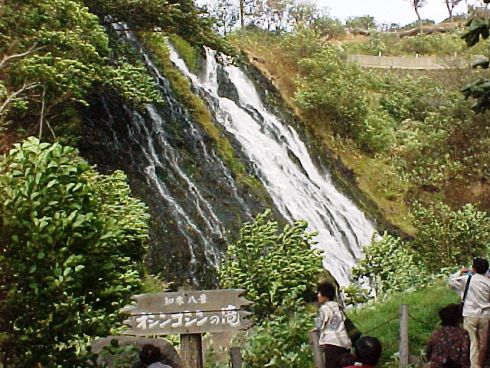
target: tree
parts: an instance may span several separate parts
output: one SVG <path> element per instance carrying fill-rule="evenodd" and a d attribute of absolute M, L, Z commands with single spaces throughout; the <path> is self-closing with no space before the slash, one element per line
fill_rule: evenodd
<path fill-rule="evenodd" d="M 314 2 L 308 1 L 303 1 L 293 4 L 293 5 L 289 12 L 295 21 L 296 26 L 308 26 L 319 16 L 320 12 L 317 6 Z"/>
<path fill-rule="evenodd" d="M 135 31 L 161 31 L 178 35 L 194 45 L 206 45 L 225 52 L 231 51 L 231 47 L 212 31 L 210 20 L 200 16 L 200 11 L 196 7 L 192 0 L 144 0 L 140 1 L 128 0 L 83 0 L 83 3 L 88 7 L 90 11 L 99 17 L 103 25 L 107 25 L 115 23 L 122 22 L 126 24 L 128 29 Z"/>
<path fill-rule="evenodd" d="M 381 238 L 377 237 L 373 237 L 371 244 L 363 249 L 364 257 L 352 270 L 354 283 L 348 289 L 361 291 L 363 283 L 365 287 L 366 281 L 374 292 L 370 296 L 379 296 L 394 292 L 402 292 L 425 283 L 429 276 L 423 264 L 415 252 L 405 243 L 399 238 L 385 233 Z"/>
<path fill-rule="evenodd" d="M 219 270 L 220 285 L 225 288 L 242 288 L 247 290 L 247 299 L 254 302 L 254 316 L 258 321 L 262 321 L 272 314 L 286 314 L 302 301 L 302 297 L 307 289 L 315 287 L 317 277 L 322 269 L 322 261 L 318 250 L 314 249 L 313 234 L 306 232 L 307 224 L 303 221 L 298 221 L 291 225 L 286 225 L 283 230 L 279 231 L 277 222 L 269 220 L 271 212 L 268 210 L 257 216 L 254 222 L 245 224 L 240 232 L 240 239 L 235 243 L 228 246 L 226 260 Z"/>
<path fill-rule="evenodd" d="M 93 336 L 106 336 L 117 321 L 117 312 L 140 287 L 141 260 L 145 252 L 144 245 L 148 237 L 146 205 L 131 197 L 124 173 L 116 172 L 111 175 L 100 175 L 86 162 L 80 158 L 74 148 L 55 144 L 41 143 L 37 138 L 30 138 L 21 144 L 16 144 L 12 150 L 0 160 L 0 334 L 0 349 L 3 353 L 3 366 L 28 367 L 78 367 L 86 361 L 83 355 Z"/>
<path fill-rule="evenodd" d="M 291 225 L 287 225 L 280 231 L 277 222 L 269 220 L 271 212 L 268 210 L 257 216 L 254 222 L 245 224 L 240 232 L 240 239 L 235 243 L 228 246 L 226 260 L 219 270 L 221 286 L 228 288 L 244 288 L 247 292 L 247 299 L 253 301 L 253 316 L 257 323 L 254 329 L 248 333 L 244 350 L 244 359 L 248 367 L 264 367 L 279 368 L 284 367 L 301 368 L 311 365 L 311 353 L 308 342 L 308 332 L 313 326 L 313 315 L 307 310 L 304 298 L 305 292 L 313 289 L 322 270 L 322 259 L 318 250 L 314 250 L 313 234 L 306 231 L 307 225 L 304 221 L 297 221 Z"/>
<path fill-rule="evenodd" d="M 466 98 L 470 97 L 476 99 L 473 109 L 478 113 L 484 113 L 490 106 L 490 79 L 486 78 L 482 78 L 465 86 L 462 91 Z M 480 37 L 486 40 L 490 34 L 490 20 L 474 17 L 467 24 L 468 30 L 462 37 L 470 48 L 480 41 Z M 485 57 L 474 64 L 473 67 L 480 67 L 487 69 L 490 64 L 488 57 Z M 486 4 L 490 3 L 490 0 L 483 0 Z"/>
<path fill-rule="evenodd" d="M 376 23 L 374 17 L 367 15 L 363 16 L 358 16 L 348 17 L 346 20 L 346 27 L 350 28 L 352 30 L 365 30 L 376 29 Z"/>
<path fill-rule="evenodd" d="M 86 97 L 95 86 L 113 88 L 129 102 L 140 104 L 159 100 L 159 96 L 154 84 L 141 64 L 133 64 L 120 60 L 111 60 L 112 55 L 105 30 L 99 23 L 98 17 L 88 11 L 78 0 L 34 0 L 22 1 L 6 0 L 2 6 L 2 14 L 0 21 L 0 123 L 15 120 L 31 127 L 37 125 L 42 136 L 43 125 L 58 121 L 72 108 L 87 105 Z"/>
<path fill-rule="evenodd" d="M 453 13 L 454 8 L 462 1 L 460 0 L 444 0 L 445 3 L 449 14 L 449 18 L 452 19 Z"/>
<path fill-rule="evenodd" d="M 426 4 L 428 0 L 407 0 L 411 5 L 413 7 L 416 14 L 419 22 L 421 21 L 421 17 L 419 13 L 419 9 L 426 5 Z"/>
<path fill-rule="evenodd" d="M 479 211 L 473 204 L 466 204 L 456 211 L 444 204 L 436 203 L 429 206 L 424 207 L 419 204 L 414 207 L 413 214 L 414 226 L 418 229 L 416 238 L 413 247 L 424 256 L 424 261 L 430 271 L 438 271 L 442 267 L 466 264 L 475 256 L 486 256 L 488 249 L 488 239 L 490 239 L 490 218 L 485 212 Z"/>

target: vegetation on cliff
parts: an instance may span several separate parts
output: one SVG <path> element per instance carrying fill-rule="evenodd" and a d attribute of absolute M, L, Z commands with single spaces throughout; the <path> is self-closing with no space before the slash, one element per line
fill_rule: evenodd
<path fill-rule="evenodd" d="M 246 52 L 250 61 L 272 79 L 290 105 L 317 138 L 330 148 L 353 170 L 359 186 L 381 209 L 385 217 L 413 236 L 416 232 L 408 215 L 415 199 L 428 206 L 433 202 L 442 202 L 456 210 L 468 202 L 476 203 L 481 210 L 488 210 L 490 205 L 488 201 L 490 156 L 487 148 L 490 137 L 487 114 L 476 115 L 471 108 L 472 104 L 455 88 L 474 77 L 465 71 L 447 71 L 426 73 L 380 72 L 344 62 L 345 48 L 337 42 L 327 42 L 312 29 L 300 29 L 293 33 L 280 35 L 254 31 L 230 39 Z M 445 73 L 451 75 L 451 84 L 442 82 Z M 432 42 L 430 36 L 425 36 L 426 42 Z"/>

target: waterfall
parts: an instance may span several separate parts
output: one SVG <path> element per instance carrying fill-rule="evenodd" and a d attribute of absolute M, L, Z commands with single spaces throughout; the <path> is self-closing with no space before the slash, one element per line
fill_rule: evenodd
<path fill-rule="evenodd" d="M 171 275 L 180 274 L 175 279 L 179 284 L 188 283 L 199 285 L 216 283 L 212 276 L 221 260 L 228 239 L 231 223 L 237 223 L 231 231 L 237 231 L 237 225 L 252 218 L 252 213 L 264 208 L 250 209 L 250 198 L 244 199 L 230 171 L 207 142 L 209 141 L 199 124 L 193 121 L 191 116 L 174 97 L 170 84 L 153 63 L 131 32 L 121 32 L 126 41 L 139 50 L 165 102 L 162 106 L 150 104 L 139 112 L 117 102 L 110 104 L 105 96 L 98 97 L 102 104 L 98 111 L 87 113 L 85 119 L 91 133 L 98 136 L 87 138 L 81 148 L 85 155 L 97 156 L 94 160 L 99 166 L 103 165 L 124 170 L 128 175 L 132 189 L 149 204 L 152 215 L 153 242 L 149 259 L 153 272 L 165 271 L 167 280 L 171 280 Z M 114 28 L 119 29 L 125 26 L 116 24 Z"/>
<path fill-rule="evenodd" d="M 362 247 L 368 244 L 375 229 L 373 225 L 355 205 L 344 195 L 336 189 L 329 174 L 316 167 L 304 143 L 295 129 L 282 121 L 267 109 L 253 83 L 242 70 L 231 64 L 222 66 L 217 63 L 215 51 L 206 49 L 206 70 L 202 78 L 191 73 L 177 53 L 170 47 L 172 62 L 187 76 L 201 96 L 206 100 L 216 119 L 239 143 L 243 152 L 256 168 L 257 174 L 280 212 L 289 222 L 302 218 L 309 223 L 309 230 L 317 232 L 317 247 L 324 252 L 324 265 L 342 286 L 349 283 L 351 268 L 362 255 Z M 236 90 L 238 97 L 235 101 L 219 93 L 220 84 L 218 80 L 219 68 L 223 68 L 225 74 Z"/>

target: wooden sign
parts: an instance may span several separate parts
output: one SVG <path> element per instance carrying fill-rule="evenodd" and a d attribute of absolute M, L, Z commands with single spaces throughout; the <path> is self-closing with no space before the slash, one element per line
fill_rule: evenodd
<path fill-rule="evenodd" d="M 131 327 L 122 334 L 141 336 L 147 336 L 177 334 L 196 334 L 208 332 L 221 332 L 248 329 L 252 323 L 245 318 L 251 313 L 241 310 L 241 306 L 249 305 L 253 303 L 239 296 L 245 292 L 241 289 L 224 289 L 220 290 L 186 291 L 182 292 L 157 293 L 136 295 L 131 298 L 136 302 L 121 309 L 123 313 L 129 314 L 129 318 L 123 323 Z"/>

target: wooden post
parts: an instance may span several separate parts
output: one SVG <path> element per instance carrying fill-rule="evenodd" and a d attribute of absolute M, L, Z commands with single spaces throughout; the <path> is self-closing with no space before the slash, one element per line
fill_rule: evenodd
<path fill-rule="evenodd" d="M 408 367 L 409 361 L 409 350 L 408 327 L 408 305 L 403 303 L 400 307 L 400 334 L 399 357 L 399 367 L 404 368 Z"/>
<path fill-rule="evenodd" d="M 241 351 L 239 347 L 231 347 L 230 350 L 230 354 L 231 364 L 232 368 L 242 368 L 242 360 Z"/>
<path fill-rule="evenodd" d="M 201 334 L 197 333 L 197 334 L 180 334 L 181 353 L 181 357 L 183 365 L 183 368 L 203 368 L 202 340 Z"/>
<path fill-rule="evenodd" d="M 311 330 L 309 334 L 310 340 L 310 344 L 312 348 L 314 358 L 315 366 L 317 368 L 324 368 L 325 365 L 324 360 L 324 356 L 323 351 L 320 347 L 319 342 L 319 331 L 315 330 Z"/>

